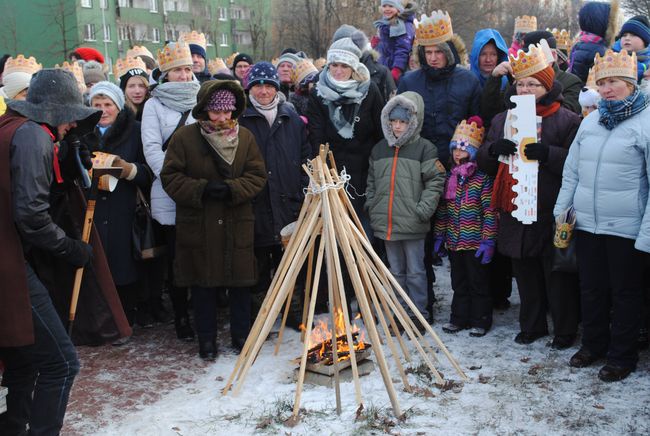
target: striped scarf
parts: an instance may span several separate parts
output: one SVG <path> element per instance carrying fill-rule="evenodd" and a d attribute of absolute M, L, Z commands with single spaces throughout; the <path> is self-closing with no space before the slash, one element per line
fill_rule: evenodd
<path fill-rule="evenodd" d="M 599 123 L 607 129 L 612 130 L 621 122 L 632 116 L 641 112 L 650 104 L 650 98 L 646 94 L 641 92 L 638 86 L 635 86 L 635 92 L 622 100 L 607 100 L 601 99 L 598 106 L 600 116 Z"/>

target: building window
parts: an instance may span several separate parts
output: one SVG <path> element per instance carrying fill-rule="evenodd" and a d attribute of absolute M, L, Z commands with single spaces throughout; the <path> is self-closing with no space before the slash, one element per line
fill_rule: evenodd
<path fill-rule="evenodd" d="M 211 41 L 211 34 L 208 32 L 205 33 L 206 40 L 206 44 L 207 46 L 211 46 L 213 45 Z"/>
<path fill-rule="evenodd" d="M 231 10 L 231 18 L 233 19 L 240 20 L 244 20 L 249 19 L 249 14 L 250 16 L 248 9 L 239 7 L 232 7 Z"/>
<path fill-rule="evenodd" d="M 150 2 L 150 9 L 149 9 L 151 13 L 157 13 L 158 11 L 158 0 L 149 0 Z"/>
<path fill-rule="evenodd" d="M 85 24 L 84 29 L 84 40 L 89 41 L 94 41 L 96 40 L 95 33 L 95 24 Z"/>
<path fill-rule="evenodd" d="M 118 38 L 123 41 L 132 39 L 133 31 L 129 26 L 125 26 L 123 25 L 118 27 Z"/>
<path fill-rule="evenodd" d="M 92 0 L 81 0 L 81 7 L 88 8 L 92 8 Z"/>
<path fill-rule="evenodd" d="M 233 35 L 233 42 L 238 45 L 250 45 L 252 40 L 251 37 L 250 32 L 235 32 Z"/>
<path fill-rule="evenodd" d="M 226 33 L 222 33 L 221 36 L 221 41 L 220 46 L 225 47 L 223 46 L 228 46 L 228 34 Z"/>
<path fill-rule="evenodd" d="M 108 9 L 108 0 L 100 0 L 100 8 L 104 10 Z"/>
<path fill-rule="evenodd" d="M 218 9 L 219 17 L 219 21 L 227 21 L 227 9 L 223 7 L 219 7 Z"/>
<path fill-rule="evenodd" d="M 118 0 L 118 4 L 120 7 L 133 8 L 133 0 Z"/>
<path fill-rule="evenodd" d="M 157 43 L 161 42 L 160 41 L 160 32 L 158 28 L 152 28 L 152 42 Z"/>
<path fill-rule="evenodd" d="M 109 25 L 104 25 L 103 28 L 104 41 L 106 42 L 110 42 L 111 40 L 111 29 Z"/>

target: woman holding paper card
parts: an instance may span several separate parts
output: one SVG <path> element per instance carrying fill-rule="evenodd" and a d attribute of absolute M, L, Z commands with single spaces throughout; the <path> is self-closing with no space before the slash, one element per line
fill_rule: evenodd
<path fill-rule="evenodd" d="M 512 186 L 516 183 L 509 172 L 509 165 L 498 161 L 499 156 L 511 156 L 517 153 L 517 144 L 510 140 L 512 136 L 512 109 L 494 116 L 486 141 L 479 150 L 477 161 L 480 169 L 496 177 L 491 205 L 499 210 L 499 227 L 497 241 L 497 250 L 512 259 L 513 274 L 517 281 L 521 302 L 519 321 L 521 330 L 514 340 L 521 344 L 529 344 L 549 333 L 545 314 L 550 310 L 554 326 L 553 348 L 564 349 L 572 345 L 577 331 L 578 317 L 578 284 L 576 275 L 552 271 L 553 255 L 553 228 L 554 220 L 552 209 L 561 185 L 562 168 L 570 146 L 580 123 L 580 116 L 561 106 L 561 87 L 541 47 L 532 45 L 526 54 L 521 49 L 515 57 L 509 56 L 516 81 L 506 95 L 534 95 L 536 102 L 536 117 L 541 119 L 541 135 L 538 128 L 537 142 L 525 145 L 522 158 L 539 161 L 537 195 L 537 220 L 531 224 L 523 224 L 510 214 L 514 210 Z"/>
<path fill-rule="evenodd" d="M 587 367 L 605 356 L 606 363 L 597 374 L 602 381 L 617 381 L 626 378 L 636 367 L 638 356 L 636 343 L 641 325 L 641 315 L 643 288 L 644 256 L 650 252 L 650 204 L 648 200 L 650 166 L 650 98 L 639 90 L 637 83 L 637 62 L 635 52 L 630 55 L 624 49 L 620 54 L 608 50 L 603 57 L 596 55 L 594 69 L 596 82 L 601 99 L 597 110 L 586 117 L 571 147 L 563 173 L 562 187 L 553 212 L 558 216 L 572 204 L 576 212 L 576 246 L 581 288 L 583 334 L 581 348 L 568 363 L 574 367 Z"/>

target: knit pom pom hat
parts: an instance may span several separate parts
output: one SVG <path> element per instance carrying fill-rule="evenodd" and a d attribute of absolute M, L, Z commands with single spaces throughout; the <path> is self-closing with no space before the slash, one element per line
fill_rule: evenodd
<path fill-rule="evenodd" d="M 231 111 L 231 112 L 236 110 L 236 97 L 233 92 L 227 89 L 220 89 L 215 92 L 211 96 L 206 107 L 206 111 Z"/>

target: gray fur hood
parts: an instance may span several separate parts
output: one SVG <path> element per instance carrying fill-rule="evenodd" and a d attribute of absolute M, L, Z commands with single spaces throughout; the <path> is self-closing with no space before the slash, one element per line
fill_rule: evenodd
<path fill-rule="evenodd" d="M 395 96 L 387 102 L 381 113 L 381 123 L 383 132 L 389 146 L 396 147 L 400 147 L 410 142 L 419 138 L 423 123 L 424 113 L 424 103 L 422 97 L 418 94 L 412 91 L 408 91 Z M 400 138 L 396 138 L 392 131 L 390 124 L 389 115 L 394 108 L 399 105 L 408 108 L 411 116 L 407 130 Z"/>

